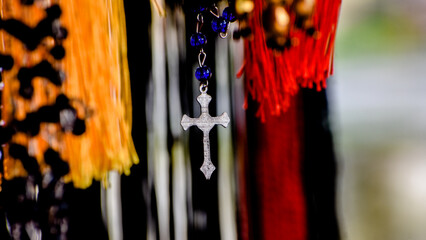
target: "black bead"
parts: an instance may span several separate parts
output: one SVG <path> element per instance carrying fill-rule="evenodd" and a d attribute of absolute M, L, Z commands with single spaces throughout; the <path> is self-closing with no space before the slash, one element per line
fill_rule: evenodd
<path fill-rule="evenodd" d="M 250 28 L 243 28 L 245 29 L 241 29 L 240 32 L 242 37 L 246 37 L 250 36 L 252 32 Z"/>
<path fill-rule="evenodd" d="M 74 122 L 74 127 L 72 132 L 73 134 L 78 136 L 83 134 L 86 130 L 86 125 L 84 120 L 80 119 L 76 119 L 75 124 Z"/>
<path fill-rule="evenodd" d="M 27 172 L 35 177 L 35 181 L 37 182 L 41 179 L 40 174 L 40 170 L 39 165 L 36 158 L 32 157 L 27 157 L 29 158 L 21 159 L 21 161 L 25 169 Z"/>
<path fill-rule="evenodd" d="M 14 58 L 13 60 L 12 56 L 8 55 L 0 55 L 0 67 L 1 67 L 5 70 L 9 70 L 13 67 L 14 63 Z"/>
<path fill-rule="evenodd" d="M 69 164 L 62 160 L 58 152 L 57 152 L 50 148 L 49 147 L 44 154 L 44 158 L 46 163 L 50 166 L 53 174 L 55 178 L 59 178 L 69 173 Z"/>
<path fill-rule="evenodd" d="M 61 16 L 62 12 L 62 11 L 59 5 L 55 4 L 56 5 L 53 5 L 45 10 L 47 15 L 47 18 L 52 19 L 57 19 Z"/>
<path fill-rule="evenodd" d="M 12 128 L 8 127 L 0 127 L 0 145 L 2 145 L 10 141 L 12 137 L 15 132 Z"/>
<path fill-rule="evenodd" d="M 315 34 L 316 30 L 314 27 L 311 27 L 307 29 L 306 32 L 309 36 L 313 36 Z"/>
<path fill-rule="evenodd" d="M 27 158 L 28 156 L 27 148 L 24 146 L 17 144 L 10 144 L 9 148 L 9 152 L 10 156 L 11 156 L 16 159 L 20 159 Z"/>
<path fill-rule="evenodd" d="M 50 50 L 50 54 L 57 60 L 60 60 L 64 58 L 65 56 L 65 50 L 63 46 L 61 45 L 57 45 L 55 46 Z"/>
<path fill-rule="evenodd" d="M 237 30 L 233 32 L 233 39 L 236 40 L 240 39 L 241 37 L 241 32 Z"/>
<path fill-rule="evenodd" d="M 271 38 L 271 39 L 266 40 L 266 43 L 267 47 L 278 51 L 283 51 L 285 47 L 285 45 L 281 45 L 277 43 L 274 39 Z"/>
<path fill-rule="evenodd" d="M 59 111 L 57 107 L 55 106 L 42 106 L 37 110 L 37 114 L 40 122 L 54 123 L 58 123 L 60 119 L 59 118 Z"/>
<path fill-rule="evenodd" d="M 59 94 L 56 99 L 55 105 L 60 109 L 64 109 L 70 106 L 68 97 L 67 96 L 63 94 Z"/>
<path fill-rule="evenodd" d="M 23 121 L 13 121 L 11 125 L 15 127 L 17 131 L 22 132 L 23 132 L 30 135 L 31 136 L 35 136 L 39 133 L 40 129 L 40 120 L 39 116 L 36 112 L 34 113 L 28 113 L 26 117 Z"/>
<path fill-rule="evenodd" d="M 31 82 L 28 86 L 28 84 L 22 84 L 22 82 L 19 89 L 19 93 L 23 98 L 27 99 L 31 99 L 33 95 L 34 89 L 32 85 L 31 86 Z"/>

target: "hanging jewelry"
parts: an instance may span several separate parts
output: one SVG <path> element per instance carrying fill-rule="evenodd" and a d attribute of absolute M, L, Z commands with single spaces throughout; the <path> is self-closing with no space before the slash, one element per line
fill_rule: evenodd
<path fill-rule="evenodd" d="M 199 48 L 198 61 L 199 67 L 196 69 L 195 74 L 196 78 L 200 81 L 200 95 L 196 98 L 201 107 L 201 115 L 197 118 L 189 118 L 186 114 L 182 117 L 181 124 L 184 130 L 186 130 L 190 127 L 196 125 L 203 133 L 204 161 L 200 169 L 208 180 L 216 168 L 211 161 L 210 152 L 210 145 L 209 132 L 214 126 L 220 124 L 226 128 L 228 125 L 230 120 L 228 114 L 225 112 L 221 115 L 217 117 L 211 117 L 208 110 L 208 106 L 213 97 L 207 94 L 208 86 L 208 81 L 212 75 L 212 71 L 208 66 L 204 65 L 206 58 L 206 54 L 203 48 L 207 43 L 207 39 L 205 35 L 201 33 L 201 28 L 204 22 L 202 12 L 203 11 L 208 10 L 204 8 L 200 8 L 201 11 L 198 13 L 197 18 L 196 33 L 191 36 L 190 41 L 191 46 Z M 229 7 L 225 8 L 221 16 L 220 17 L 218 8 L 215 6 L 209 11 L 214 17 L 211 23 L 212 29 L 219 34 L 221 38 L 226 38 L 229 27 L 229 23 L 236 20 L 235 14 L 233 12 Z"/>

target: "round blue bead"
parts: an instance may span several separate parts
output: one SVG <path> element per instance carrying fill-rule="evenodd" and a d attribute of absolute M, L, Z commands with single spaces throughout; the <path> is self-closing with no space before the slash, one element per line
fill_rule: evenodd
<path fill-rule="evenodd" d="M 194 33 L 190 38 L 190 42 L 191 46 L 196 47 L 200 47 L 204 46 L 207 42 L 207 39 L 205 35 L 201 33 Z"/>
<path fill-rule="evenodd" d="M 235 14 L 230 7 L 226 7 L 223 11 L 222 16 L 227 20 L 231 22 L 233 22 L 237 20 L 236 16 L 235 15 Z"/>
<path fill-rule="evenodd" d="M 197 68 L 195 72 L 195 77 L 200 81 L 202 81 L 210 79 L 212 75 L 212 72 L 210 68 L 206 66 L 202 66 L 202 67 Z"/>
<path fill-rule="evenodd" d="M 227 30 L 229 21 L 222 17 L 218 17 L 220 18 L 214 18 L 211 23 L 213 31 L 218 32 L 220 32 L 225 33 Z"/>

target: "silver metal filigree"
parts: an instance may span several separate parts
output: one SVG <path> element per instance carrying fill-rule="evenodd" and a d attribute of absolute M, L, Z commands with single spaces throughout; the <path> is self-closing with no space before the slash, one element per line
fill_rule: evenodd
<path fill-rule="evenodd" d="M 210 153 L 210 146 L 209 133 L 212 128 L 216 125 L 220 124 L 226 128 L 230 120 L 228 114 L 225 112 L 221 115 L 217 117 L 212 117 L 209 115 L 208 106 L 212 98 L 211 96 L 204 91 L 202 91 L 200 95 L 197 97 L 197 101 L 201 104 L 201 115 L 197 118 L 191 118 L 186 115 L 182 116 L 181 124 L 184 130 L 186 130 L 190 127 L 195 125 L 201 130 L 203 131 L 204 160 L 204 162 L 200 169 L 205 175 L 206 179 L 210 179 L 211 176 L 215 168 L 211 160 Z"/>

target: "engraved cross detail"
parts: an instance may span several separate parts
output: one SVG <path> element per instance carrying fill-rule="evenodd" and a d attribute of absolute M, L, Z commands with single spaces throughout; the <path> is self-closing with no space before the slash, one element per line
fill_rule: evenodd
<path fill-rule="evenodd" d="M 203 131 L 204 158 L 204 162 L 200 169 L 205 175 L 206 179 L 210 179 L 215 167 L 211 161 L 210 154 L 210 147 L 209 132 L 215 125 L 220 124 L 226 128 L 230 120 L 226 112 L 221 115 L 217 117 L 212 117 L 209 115 L 208 106 L 212 98 L 211 96 L 204 92 L 203 92 L 197 97 L 197 101 L 201 104 L 201 115 L 197 118 L 191 118 L 186 115 L 182 116 L 181 124 L 184 130 L 186 130 L 190 127 L 195 125 L 201 130 Z"/>

